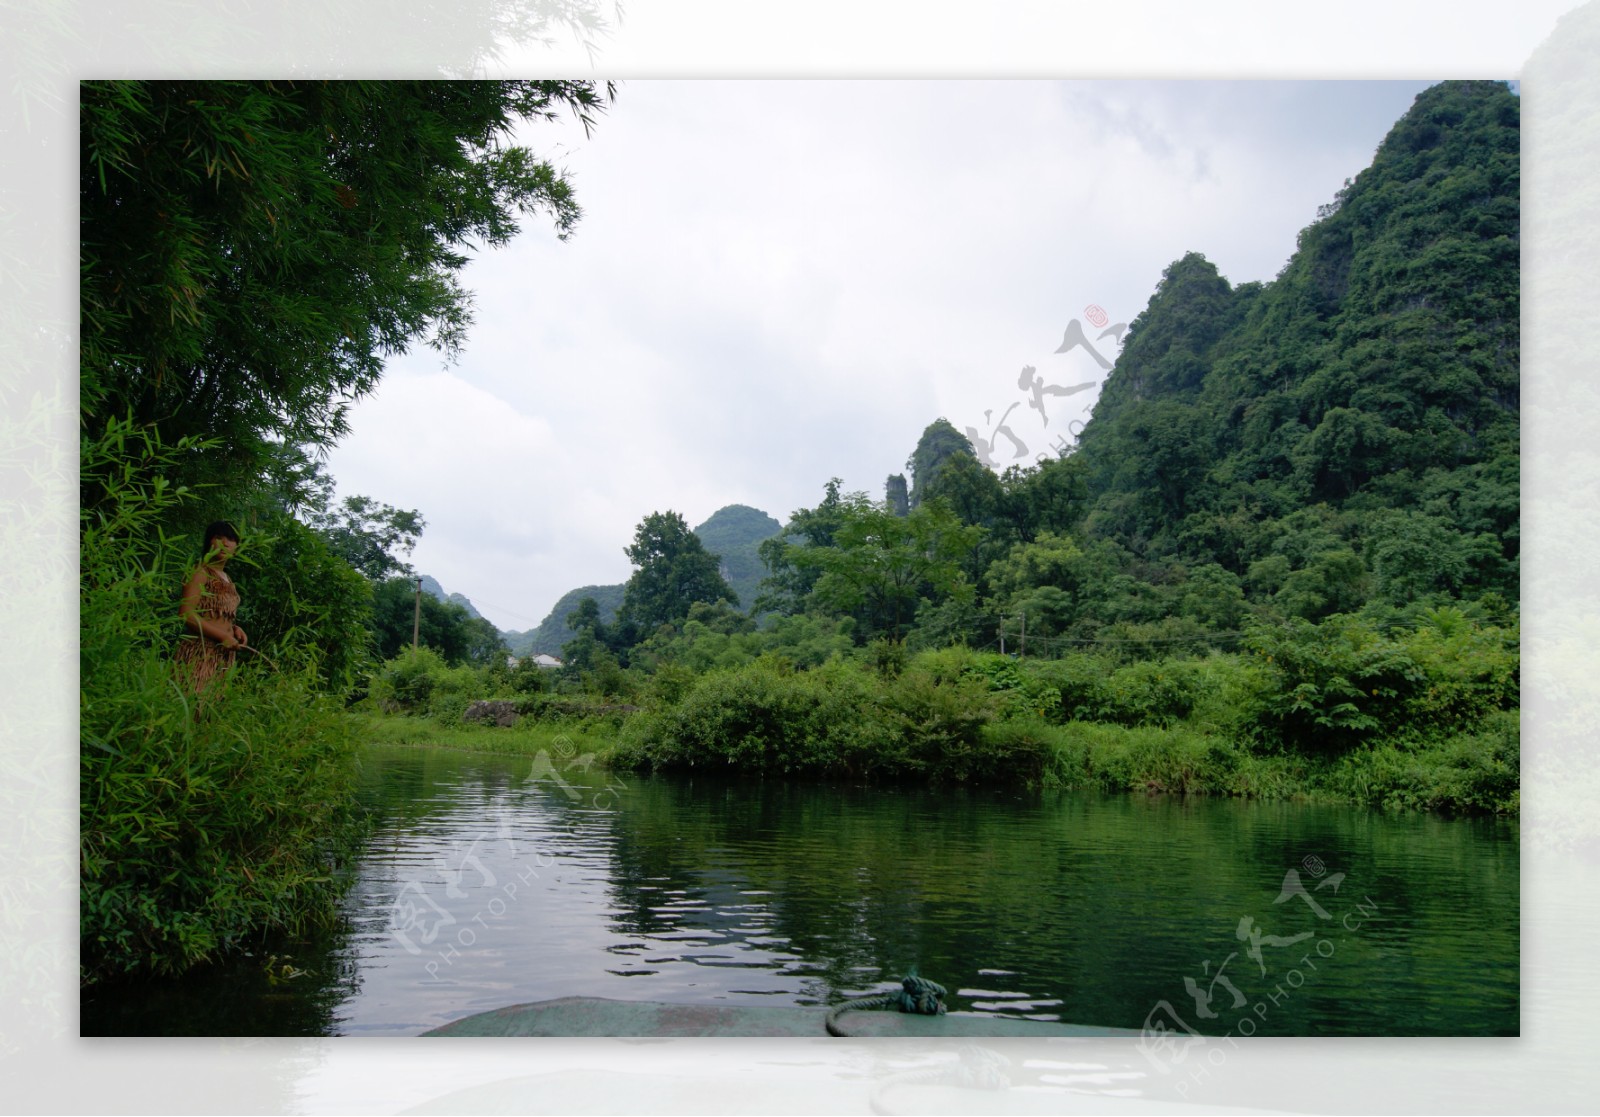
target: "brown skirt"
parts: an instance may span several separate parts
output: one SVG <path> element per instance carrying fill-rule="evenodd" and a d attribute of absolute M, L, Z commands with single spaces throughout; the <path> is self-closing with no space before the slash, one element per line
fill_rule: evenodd
<path fill-rule="evenodd" d="M 233 666 L 236 656 L 235 650 L 197 636 L 189 635 L 182 638 L 174 655 L 174 660 L 192 692 L 199 693 Z"/>

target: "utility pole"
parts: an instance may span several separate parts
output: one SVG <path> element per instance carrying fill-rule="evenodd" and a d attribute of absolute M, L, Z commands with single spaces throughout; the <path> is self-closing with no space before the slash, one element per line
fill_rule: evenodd
<path fill-rule="evenodd" d="M 1000 651 L 1000 655 L 1005 655 L 1005 636 L 1003 618 L 1000 623 L 999 631 Z"/>
<path fill-rule="evenodd" d="M 1021 626 L 1020 645 L 1019 657 L 1025 658 L 1026 648 L 1026 615 L 1024 610 L 1020 615 Z"/>
<path fill-rule="evenodd" d="M 413 650 L 416 651 L 419 645 L 420 619 L 420 600 L 422 580 L 420 576 L 416 579 L 416 588 L 414 612 L 413 641 Z"/>

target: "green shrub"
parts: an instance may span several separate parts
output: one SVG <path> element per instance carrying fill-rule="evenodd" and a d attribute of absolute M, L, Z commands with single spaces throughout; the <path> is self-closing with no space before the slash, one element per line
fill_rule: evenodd
<path fill-rule="evenodd" d="M 1258 743 L 1263 739 L 1262 727 L 1273 684 L 1273 677 L 1266 668 L 1252 657 L 1213 651 L 1202 659 L 1189 662 L 1188 668 L 1194 675 L 1195 701 L 1187 720 L 1196 728 L 1234 740 Z"/>
<path fill-rule="evenodd" d="M 436 672 L 427 703 L 427 711 L 430 716 L 446 725 L 460 725 L 463 712 L 472 702 L 490 697 L 492 692 L 489 677 L 485 669 L 463 665 Z"/>
<path fill-rule="evenodd" d="M 1052 721 L 1062 722 L 1097 719 L 1105 704 L 1104 688 L 1106 680 L 1115 668 L 1115 664 L 1109 659 L 1091 653 L 1072 653 L 1055 660 L 1027 660 L 1027 670 L 1032 677 L 1055 691 L 1058 696 L 1057 706 L 1047 715 Z"/>
<path fill-rule="evenodd" d="M 949 662 L 932 657 L 918 660 L 914 667 L 886 682 L 881 707 L 894 742 L 893 755 L 896 765 L 908 773 L 922 773 L 933 779 L 962 781 L 974 777 L 992 776 L 998 773 L 999 755 L 988 748 L 982 731 L 995 717 L 997 703 L 984 678 L 962 671 L 951 671 Z"/>
<path fill-rule="evenodd" d="M 1274 779 L 1263 768 L 1263 762 L 1232 740 L 1186 728 L 1128 727 L 1080 722 L 1058 726 L 1026 721 L 1011 723 L 1024 739 L 1041 741 L 1045 746 L 1043 784 L 1068 789 L 1087 788 L 1110 792 L 1252 795 L 1284 791 L 1281 773 Z"/>
<path fill-rule="evenodd" d="M 989 689 L 997 696 L 1000 715 L 1004 717 L 1027 717 L 1044 718 L 1060 709 L 1061 697 L 1059 688 L 1032 668 L 1033 661 L 1016 660 L 1002 655 L 974 656 L 970 670 L 986 679 Z"/>
<path fill-rule="evenodd" d="M 102 439 L 84 444 L 84 469 L 95 474 L 80 518 L 80 969 L 85 983 L 118 974 L 175 974 L 242 943 L 335 920 L 340 889 L 336 870 L 358 833 L 352 802 L 356 743 L 340 697 L 326 694 L 316 648 L 286 643 L 269 659 L 246 656 L 196 698 L 169 659 L 178 632 L 177 595 L 194 559 L 192 541 L 167 539 L 158 525 L 188 497 L 161 482 L 162 472 L 184 448 L 164 449 L 150 432 L 115 423 Z"/>
<path fill-rule="evenodd" d="M 421 714 L 426 712 L 438 679 L 449 669 L 440 655 L 426 646 L 407 650 L 382 665 L 375 673 L 369 686 L 369 698 L 381 711 Z"/>
<path fill-rule="evenodd" d="M 1261 703 L 1263 726 L 1281 741 L 1317 752 L 1341 752 L 1360 744 L 1422 733 L 1437 736 L 1473 731 L 1488 713 L 1514 707 L 1519 701 L 1517 629 L 1480 626 L 1457 609 L 1426 610 L 1424 623 L 1408 632 L 1385 637 L 1367 621 L 1335 617 L 1317 626 L 1304 621 L 1251 631 L 1246 643 L 1258 664 L 1270 674 L 1270 687 Z"/>
<path fill-rule="evenodd" d="M 642 696 L 649 706 L 671 706 L 680 701 L 694 685 L 698 676 L 692 669 L 677 663 L 663 662 L 657 666 Z"/>
<path fill-rule="evenodd" d="M 152 654 L 120 666 L 116 700 L 97 702 L 81 755 L 80 963 L 87 982 L 120 972 L 174 974 L 273 932 L 294 934 L 336 918 L 336 868 L 354 842 L 352 797 L 357 743 L 341 702 L 316 692 L 317 670 L 308 663 L 292 674 L 239 675 L 209 688 L 199 718 L 173 683 L 171 664 Z"/>
<path fill-rule="evenodd" d="M 529 696 L 545 693 L 553 688 L 553 681 L 550 677 L 554 669 L 541 666 L 535 662 L 534 657 L 530 655 L 521 659 L 514 668 L 507 673 L 506 685 L 511 692 L 517 695 Z"/>
<path fill-rule="evenodd" d="M 867 680 L 860 670 L 840 663 L 811 672 L 784 672 L 767 660 L 702 676 L 677 702 L 635 718 L 626 726 L 618 752 L 619 762 L 654 767 L 712 766 L 742 771 L 853 773 L 873 752 L 863 742 L 878 728 L 871 719 L 862 720 L 861 711 L 869 707 Z"/>
<path fill-rule="evenodd" d="M 1473 727 L 1492 711 L 1514 708 L 1520 703 L 1518 628 L 1479 627 L 1457 609 L 1428 610 L 1427 621 L 1405 637 L 1402 646 L 1424 677 L 1407 697 L 1405 705 L 1406 720 L 1416 725 L 1449 732 Z"/>
<path fill-rule="evenodd" d="M 1133 728 L 1117 731 L 1108 726 L 1100 726 L 1089 742 L 1089 763 L 1100 786 L 1112 791 L 1159 791 L 1182 792 L 1205 790 L 1200 771 L 1209 742 L 1206 738 L 1190 733 L 1149 728 Z"/>
<path fill-rule="evenodd" d="M 240 550 L 229 563 L 229 571 L 238 584 L 242 599 L 238 619 L 254 644 L 276 661 L 286 654 L 313 654 L 324 691 L 346 695 L 371 668 L 370 633 L 372 618 L 372 592 L 370 584 L 345 559 L 333 553 L 318 534 L 287 515 L 265 516 L 245 533 Z"/>
<path fill-rule="evenodd" d="M 1169 726 L 1186 718 L 1193 709 L 1199 697 L 1198 675 L 1191 665 L 1179 662 L 1158 661 L 1135 663 L 1116 669 L 1101 687 L 1099 705 L 1093 712 L 1093 720 L 1131 726 Z"/>
<path fill-rule="evenodd" d="M 870 641 L 863 650 L 866 661 L 884 678 L 889 679 L 897 677 L 906 667 L 908 660 L 906 648 L 901 641 L 878 637 Z"/>
<path fill-rule="evenodd" d="M 712 766 L 741 771 L 891 779 L 918 777 L 940 782 L 985 779 L 1025 782 L 1039 779 L 1043 750 L 1009 735 L 987 736 L 999 701 L 983 679 L 968 672 L 970 653 L 952 655 L 942 652 L 918 657 L 898 676 L 883 679 L 875 670 L 839 659 L 811 671 L 788 670 L 766 657 L 749 666 L 702 676 L 677 702 L 642 713 L 627 724 L 616 754 L 618 764 L 654 767 Z"/>
<path fill-rule="evenodd" d="M 1343 756 L 1327 778 L 1328 787 L 1337 794 L 1371 807 L 1436 810 L 1452 813 L 1517 813 L 1519 809 L 1520 726 L 1516 711 L 1492 713 L 1476 733 L 1414 743 L 1410 747 L 1388 743 Z"/>
<path fill-rule="evenodd" d="M 1073 653 L 1053 661 L 1028 660 L 1024 669 L 1034 688 L 1027 691 L 1030 706 L 1037 695 L 1051 716 L 1060 721 L 1088 721 L 1129 726 L 1169 726 L 1187 719 L 1218 687 L 1217 670 L 1205 660 L 1172 660 L 1137 661 L 1121 665 L 1095 653 Z M 1043 697 L 1053 691 L 1058 698 L 1053 704 Z"/>
<path fill-rule="evenodd" d="M 989 781 L 1025 782 L 1031 785 L 1042 785 L 1051 781 L 1055 786 L 1068 786 L 1059 778 L 1061 769 L 1070 766 L 1069 751 L 1059 740 L 1060 729 L 1036 717 L 1019 718 L 989 722 L 980 727 L 982 748 L 973 756 L 964 775 Z M 1056 779 L 1046 781 L 1046 773 L 1055 769 Z"/>
<path fill-rule="evenodd" d="M 1319 625 L 1299 619 L 1280 627 L 1256 627 L 1246 636 L 1247 647 L 1273 675 L 1272 686 L 1263 704 L 1267 729 L 1285 743 L 1317 752 L 1339 752 L 1377 737 L 1385 727 L 1404 724 L 1406 701 L 1425 678 L 1424 670 L 1409 656 L 1403 646 L 1378 634 L 1369 624 L 1349 618 L 1333 618 Z"/>

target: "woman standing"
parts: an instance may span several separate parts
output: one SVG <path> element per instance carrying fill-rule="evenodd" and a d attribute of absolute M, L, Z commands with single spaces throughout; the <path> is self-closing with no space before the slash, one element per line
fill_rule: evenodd
<path fill-rule="evenodd" d="M 200 693 L 217 677 L 233 665 L 237 647 L 247 646 L 246 633 L 234 622 L 241 597 L 224 567 L 238 546 L 238 534 L 229 523 L 219 520 L 206 528 L 201 561 L 184 586 L 179 610 L 187 631 L 175 655 L 175 660 L 186 673 L 192 690 Z"/>

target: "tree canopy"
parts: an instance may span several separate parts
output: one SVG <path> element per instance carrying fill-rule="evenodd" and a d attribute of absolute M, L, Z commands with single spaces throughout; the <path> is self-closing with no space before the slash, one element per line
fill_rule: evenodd
<path fill-rule="evenodd" d="M 375 82 L 283 81 L 91 81 L 80 86 L 81 407 L 90 427 L 120 415 L 154 426 L 165 444 L 198 433 L 219 444 L 191 463 L 196 476 L 251 475 L 262 465 L 269 440 L 325 445 L 345 432 L 345 406 L 376 386 L 385 359 L 422 341 L 448 355 L 457 351 L 471 319 L 470 297 L 458 278 L 472 247 L 504 244 L 516 232 L 518 215 L 546 211 L 564 238 L 581 214 L 565 175 L 510 139 L 517 123 L 571 110 L 588 126 L 611 92 L 584 81 Z"/>
<path fill-rule="evenodd" d="M 618 623 L 646 637 L 659 626 L 687 617 L 693 603 L 724 601 L 737 605 L 737 597 L 720 574 L 718 557 L 708 552 L 679 513 L 668 511 L 649 514 L 637 527 L 634 542 L 624 549 L 636 569 L 625 587 Z"/>
<path fill-rule="evenodd" d="M 982 534 L 981 528 L 964 525 L 943 500 L 926 501 L 902 516 L 890 502 L 875 503 L 863 493 L 840 494 L 837 478 L 827 485 L 825 499 L 816 509 L 796 511 L 785 534 L 764 543 L 764 555 L 772 572 L 767 584 L 775 591 L 763 600 L 770 606 L 785 614 L 814 613 L 853 619 L 858 640 L 878 636 L 900 641 L 926 599 L 971 596 L 971 587 L 964 578 L 962 562 Z"/>

